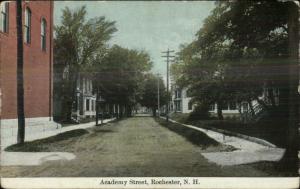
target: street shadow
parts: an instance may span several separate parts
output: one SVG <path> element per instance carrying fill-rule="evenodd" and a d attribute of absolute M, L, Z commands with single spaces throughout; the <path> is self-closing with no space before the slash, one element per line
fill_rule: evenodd
<path fill-rule="evenodd" d="M 132 117 L 153 117 L 152 114 L 136 114 Z"/>
<path fill-rule="evenodd" d="M 77 129 L 75 130 L 69 131 L 53 136 L 42 139 L 40 139 L 32 141 L 25 142 L 22 144 L 16 144 L 9 146 L 5 149 L 5 151 L 16 152 L 48 152 L 49 150 L 49 148 L 48 148 L 50 144 L 54 144 L 65 140 L 72 139 L 85 135 L 89 133 L 87 130 L 83 129 Z"/>
<path fill-rule="evenodd" d="M 115 131 L 107 129 L 102 129 L 96 130 L 97 129 L 93 130 L 93 132 L 98 133 L 114 133 Z"/>

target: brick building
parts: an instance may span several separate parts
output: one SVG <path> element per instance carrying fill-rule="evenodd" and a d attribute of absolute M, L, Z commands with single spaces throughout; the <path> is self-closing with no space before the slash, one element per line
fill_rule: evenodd
<path fill-rule="evenodd" d="M 27 134 L 33 132 L 33 130 L 42 131 L 55 128 L 59 126 L 52 121 L 52 80 L 53 44 L 52 40 L 53 26 L 53 1 L 23 1 L 22 8 L 23 13 L 24 65 L 24 99 L 26 123 L 26 131 L 25 140 Z M 17 63 L 17 47 L 16 24 L 16 5 L 15 1 L 5 1 L 1 2 L 0 19 L 0 69 L 1 121 L 1 137 L 9 135 L 16 135 L 17 131 L 17 83 L 16 79 Z"/>

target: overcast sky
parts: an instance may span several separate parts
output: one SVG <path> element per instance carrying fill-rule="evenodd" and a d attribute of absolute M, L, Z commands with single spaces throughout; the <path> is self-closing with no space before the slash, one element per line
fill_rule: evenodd
<path fill-rule="evenodd" d="M 203 21 L 214 7 L 214 1 L 181 2 L 177 1 L 173 2 L 155 2 L 151 1 L 143 2 L 130 2 L 86 1 L 55 1 L 55 24 L 59 24 L 63 7 L 67 6 L 72 9 L 77 8 L 83 5 L 86 5 L 88 16 L 88 18 L 99 16 L 104 16 L 110 21 L 116 21 L 116 26 L 118 30 L 114 35 L 109 44 L 117 44 L 123 47 L 133 49 L 144 50 L 149 53 L 154 64 L 152 72 L 159 73 L 165 77 L 166 73 L 166 64 L 161 56 L 163 51 L 170 49 L 178 51 L 180 44 L 188 43 L 195 39 L 195 35 L 202 25 Z"/>

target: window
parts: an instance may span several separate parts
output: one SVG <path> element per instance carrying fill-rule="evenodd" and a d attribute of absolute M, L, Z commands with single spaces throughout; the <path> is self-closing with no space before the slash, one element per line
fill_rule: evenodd
<path fill-rule="evenodd" d="M 8 12 L 8 2 L 2 2 L 0 6 L 0 31 L 7 33 L 8 31 L 8 17 L 9 19 Z"/>
<path fill-rule="evenodd" d="M 86 111 L 89 111 L 90 109 L 90 100 L 88 99 L 86 99 Z"/>
<path fill-rule="evenodd" d="M 180 89 L 176 89 L 175 94 L 175 98 L 181 98 L 181 90 Z"/>
<path fill-rule="evenodd" d="M 182 90 L 178 89 L 178 98 L 181 98 L 181 91 Z"/>
<path fill-rule="evenodd" d="M 82 85 L 83 93 L 87 92 L 86 91 L 86 87 L 85 78 L 83 78 L 82 81 Z"/>
<path fill-rule="evenodd" d="M 92 92 L 92 82 L 93 81 L 89 80 L 89 92 Z"/>
<path fill-rule="evenodd" d="M 96 101 L 92 100 L 92 111 L 95 111 L 95 107 L 94 102 Z"/>
<path fill-rule="evenodd" d="M 209 111 L 214 111 L 215 109 L 215 104 L 209 106 Z"/>
<path fill-rule="evenodd" d="M 41 21 L 41 49 L 44 51 L 46 51 L 46 20 L 43 18 Z"/>
<path fill-rule="evenodd" d="M 237 109 L 236 104 L 235 102 L 230 102 L 229 105 L 229 109 L 232 110 L 236 110 Z"/>
<path fill-rule="evenodd" d="M 30 43 L 31 39 L 31 12 L 29 8 L 26 8 L 25 11 L 25 17 L 24 32 L 24 39 L 25 43 Z"/>
<path fill-rule="evenodd" d="M 226 103 L 222 103 L 221 105 L 221 109 L 224 110 L 228 110 L 228 104 Z"/>
<path fill-rule="evenodd" d="M 180 112 L 181 110 L 181 101 L 175 101 L 175 111 Z"/>
<path fill-rule="evenodd" d="M 192 110 L 192 105 L 194 104 L 190 101 L 189 100 L 188 106 L 188 110 Z"/>
<path fill-rule="evenodd" d="M 85 79 L 85 92 L 88 93 L 88 79 Z"/>

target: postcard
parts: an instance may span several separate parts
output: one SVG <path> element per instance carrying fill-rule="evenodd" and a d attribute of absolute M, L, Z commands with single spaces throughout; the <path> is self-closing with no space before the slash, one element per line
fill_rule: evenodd
<path fill-rule="evenodd" d="M 271 0 L 245 1 L 38 1 L 17 0 L 0 2 L 0 101 L 1 145 L 1 187 L 6 188 L 238 188 L 299 188 L 300 128 L 299 120 L 300 116 L 300 36 L 300 6 L 298 1 Z"/>

